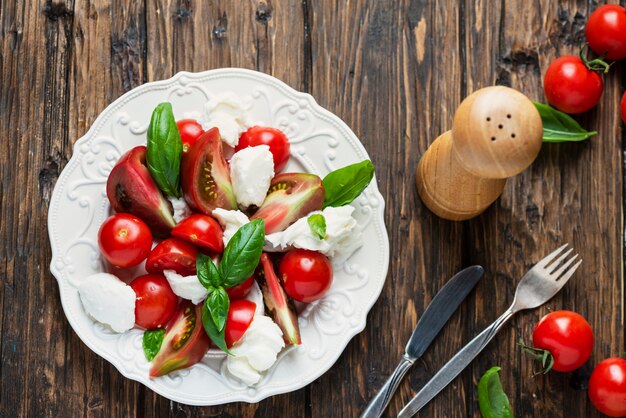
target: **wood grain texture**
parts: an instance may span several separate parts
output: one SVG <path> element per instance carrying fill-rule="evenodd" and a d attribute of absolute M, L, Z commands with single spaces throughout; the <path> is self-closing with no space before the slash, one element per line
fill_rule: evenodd
<path fill-rule="evenodd" d="M 391 417 L 462 345 L 492 321 L 511 303 L 515 285 L 526 269 L 561 242 L 571 242 L 584 258 L 583 266 L 566 288 L 543 308 L 518 315 L 466 371 L 425 408 L 422 417 L 479 417 L 475 387 L 483 371 L 500 364 L 503 384 L 512 401 L 516 417 L 599 417 L 579 387 L 585 380 L 579 375 L 556 374 L 530 379 L 532 365 L 515 343 L 521 337 L 529 341 L 534 323 L 549 310 L 572 309 L 585 315 L 595 330 L 596 344 L 591 363 L 624 353 L 623 226 L 625 139 L 616 106 L 626 85 L 626 65 L 619 63 L 605 79 L 605 91 L 598 108 L 579 118 L 584 127 L 597 129 L 600 135 L 582 144 L 544 145 L 537 161 L 527 171 L 508 182 L 501 198 L 478 219 L 456 224 L 435 218 L 421 203 L 416 193 L 414 173 L 417 162 L 432 141 L 451 127 L 453 113 L 465 95 L 481 87 L 499 83 L 519 89 L 533 99 L 542 100 L 541 75 L 558 54 L 575 54 L 584 38 L 584 22 L 596 2 L 579 0 L 554 1 L 350 0 L 341 1 L 285 0 L 145 0 L 133 2 L 120 0 L 0 1 L 0 132 L 5 133 L 0 145 L 0 287 L 0 417 L 64 416 L 125 417 L 356 417 L 395 366 L 418 318 L 445 281 L 465 265 L 483 264 L 486 275 L 402 384 L 386 412 Z M 320 104 L 344 119 L 362 141 L 376 165 L 377 181 L 386 201 L 386 219 L 392 254 L 387 284 L 368 318 L 367 328 L 351 341 L 343 355 L 327 373 L 306 388 L 252 405 L 239 403 L 213 407 L 191 407 L 172 402 L 129 380 L 84 345 L 65 321 L 55 280 L 49 272 L 50 250 L 47 241 L 47 210 L 54 183 L 72 154 L 72 146 L 109 102 L 141 83 L 170 77 L 178 71 L 196 71 L 229 66 L 255 69 L 274 75 L 296 89 L 310 92 Z"/>

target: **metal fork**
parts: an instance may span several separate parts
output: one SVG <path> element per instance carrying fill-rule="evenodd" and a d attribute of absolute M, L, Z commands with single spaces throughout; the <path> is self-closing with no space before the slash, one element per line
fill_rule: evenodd
<path fill-rule="evenodd" d="M 565 244 L 541 260 L 526 273 L 517 286 L 513 303 L 496 321 L 477 336 L 461 350 L 445 365 L 438 372 L 399 413 L 398 418 L 405 418 L 412 417 L 467 367 L 471 362 L 486 346 L 513 315 L 522 310 L 536 308 L 550 300 L 565 284 L 571 277 L 580 265 L 582 260 L 571 266 L 578 256 L 577 254 L 567 259 L 573 249 L 563 252 L 569 245 Z"/>

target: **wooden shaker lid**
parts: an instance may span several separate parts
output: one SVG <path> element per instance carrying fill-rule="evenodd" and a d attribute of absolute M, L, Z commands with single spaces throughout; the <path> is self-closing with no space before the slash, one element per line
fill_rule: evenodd
<path fill-rule="evenodd" d="M 539 153 L 542 142 L 542 121 L 537 109 L 527 97 L 514 89 L 502 86 L 494 86 L 481 89 L 468 96 L 461 104 L 455 113 L 452 132 L 453 138 L 453 152 L 465 169 L 479 177 L 496 179 L 511 177 L 521 172 L 533 162 Z"/>

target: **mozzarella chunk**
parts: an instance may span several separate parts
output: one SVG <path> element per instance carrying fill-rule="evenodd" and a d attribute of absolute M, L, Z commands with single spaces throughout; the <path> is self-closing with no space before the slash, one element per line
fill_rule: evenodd
<path fill-rule="evenodd" d="M 227 361 L 227 368 L 231 374 L 250 386 L 254 385 L 261 379 L 262 373 L 268 369 L 275 363 L 278 354 L 285 345 L 280 328 L 269 317 L 262 315 L 255 315 L 254 319 L 240 341 L 231 348 L 232 356 L 228 356 Z"/>
<path fill-rule="evenodd" d="M 266 197 L 271 181 L 274 176 L 274 167 L 273 156 L 268 145 L 258 145 L 260 146 L 248 147 L 235 153 L 230 162 L 231 178 L 236 199 L 239 205 L 244 208 L 254 205 L 260 207 Z"/>
<path fill-rule="evenodd" d="M 190 300 L 194 304 L 198 304 L 207 298 L 208 292 L 198 280 L 197 275 L 185 276 L 180 275 L 173 270 L 164 270 L 163 273 L 171 287 L 173 292 L 178 296 L 184 299 Z"/>
<path fill-rule="evenodd" d="M 135 321 L 135 307 L 136 295 L 132 288 L 112 274 L 106 273 L 99 273 L 87 277 L 79 284 L 78 289 L 79 295 L 86 312 L 97 321 L 109 326 L 115 332 L 121 333 L 133 328 Z"/>
<path fill-rule="evenodd" d="M 251 104 L 245 102 L 238 96 L 231 92 L 227 92 L 222 94 L 217 94 L 209 99 L 204 108 L 206 119 L 205 128 L 218 127 L 222 140 L 231 147 L 235 147 L 238 143 L 240 134 L 244 132 L 249 127 L 253 125 L 249 119 L 248 114 Z"/>
<path fill-rule="evenodd" d="M 340 207 L 328 207 L 321 211 L 316 211 L 300 219 L 283 231 L 267 235 L 265 250 L 270 251 L 283 251 L 293 248 L 298 248 L 318 251 L 333 259 L 334 264 L 340 264 L 347 260 L 363 243 L 361 229 L 357 222 L 352 216 L 355 207 L 347 205 Z M 326 235 L 323 240 L 314 235 L 308 224 L 308 216 L 319 213 L 324 216 L 326 224 Z"/>
<path fill-rule="evenodd" d="M 225 246 L 240 227 L 250 222 L 245 214 L 238 210 L 227 210 L 220 208 L 216 208 L 212 213 L 213 217 L 218 221 L 224 230 L 223 237 L 223 241 Z"/>

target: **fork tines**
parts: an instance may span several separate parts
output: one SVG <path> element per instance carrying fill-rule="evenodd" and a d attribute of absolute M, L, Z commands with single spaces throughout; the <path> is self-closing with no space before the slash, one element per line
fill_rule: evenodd
<path fill-rule="evenodd" d="M 573 248 L 568 248 L 569 244 L 565 244 L 547 256 L 538 263 L 538 266 L 545 269 L 548 274 L 556 280 L 564 279 L 566 280 L 570 278 L 574 273 L 582 261 L 581 259 L 572 267 L 568 271 L 568 267 L 578 258 L 578 254 L 575 254 L 567 260 L 567 257 L 573 252 Z M 567 251 L 563 251 L 567 249 Z"/>

